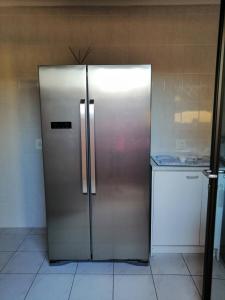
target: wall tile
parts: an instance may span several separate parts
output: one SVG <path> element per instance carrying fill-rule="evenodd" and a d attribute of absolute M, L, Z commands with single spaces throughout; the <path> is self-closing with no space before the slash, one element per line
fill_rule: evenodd
<path fill-rule="evenodd" d="M 2 177 L 7 178 L 1 184 L 0 199 L 1 213 L 1 225 L 10 226 L 44 226 L 44 214 L 43 175 L 40 167 L 42 160 L 40 153 L 34 149 L 34 142 L 40 133 L 40 113 L 38 107 L 38 90 L 36 84 L 38 79 L 37 66 L 44 64 L 74 64 L 75 60 L 67 47 L 72 47 L 77 54 L 80 49 L 83 54 L 89 45 L 92 50 L 85 63 L 90 64 L 152 64 L 152 152 L 175 152 L 177 140 L 182 139 L 186 141 L 186 149 L 197 152 L 208 151 L 210 142 L 211 123 L 207 121 L 210 117 L 212 107 L 218 24 L 218 6 L 154 6 L 154 7 L 74 8 L 5 8 L 0 10 L 0 108 L 1 140 L 0 167 Z M 33 215 L 36 208 L 43 212 L 34 220 L 35 224 L 26 216 Z M 25 184 L 29 176 L 29 186 Z M 15 211 L 9 210 L 14 207 Z M 32 181 L 37 182 L 35 186 Z M 9 188 L 14 185 L 14 189 Z"/>

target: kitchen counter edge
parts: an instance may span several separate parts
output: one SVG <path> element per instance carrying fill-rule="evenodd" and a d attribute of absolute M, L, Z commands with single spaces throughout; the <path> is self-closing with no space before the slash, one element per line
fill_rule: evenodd
<path fill-rule="evenodd" d="M 156 164 L 153 160 L 154 159 L 150 159 L 150 164 L 152 168 L 152 171 L 196 171 L 201 172 L 207 169 L 209 169 L 209 166 L 160 166 Z"/>

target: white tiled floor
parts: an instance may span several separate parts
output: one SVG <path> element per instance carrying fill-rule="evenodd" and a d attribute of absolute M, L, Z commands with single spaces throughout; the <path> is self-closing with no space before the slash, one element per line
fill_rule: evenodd
<path fill-rule="evenodd" d="M 42 266 L 45 255 L 43 252 L 16 252 L 10 259 L 6 265 L 2 270 L 2 273 L 13 273 L 20 274 L 18 273 L 24 274 L 37 273 L 41 266 Z"/>
<path fill-rule="evenodd" d="M 48 274 L 75 274 L 77 267 L 77 263 L 73 262 L 65 264 L 57 265 L 52 265 L 50 266 L 46 257 L 45 260 L 40 269 L 39 268 L 39 273 Z"/>
<path fill-rule="evenodd" d="M 83 275 L 77 274 L 75 277 L 70 297 L 70 300 L 95 300 L 93 299 L 100 300 L 112 300 L 113 290 L 113 275 L 89 275 L 91 274 Z"/>
<path fill-rule="evenodd" d="M 198 291 L 193 283 L 193 279 L 189 276 L 171 275 L 154 275 L 153 277 L 154 279 L 157 292 L 158 296 L 158 299 L 174 300 L 175 299 L 189 300 L 191 299 L 195 300 L 199 300 L 200 298 Z"/>
<path fill-rule="evenodd" d="M 166 254 L 156 254 L 158 255 L 153 255 L 151 259 L 151 265 L 152 273 L 156 275 L 158 274 L 161 275 L 165 274 L 176 275 L 176 274 L 181 275 L 189 275 L 189 272 L 184 260 L 182 256 L 178 254 L 170 254 L 164 255 Z"/>
<path fill-rule="evenodd" d="M 141 266 L 131 264 L 123 263 L 115 263 L 114 266 L 114 275 L 149 275 L 151 274 L 151 270 L 150 266 Z"/>
<path fill-rule="evenodd" d="M 139 300 L 137 299 L 146 300 L 157 300 L 156 295 L 155 289 L 152 277 L 152 275 L 115 275 L 114 278 L 114 299 L 117 300 Z"/>
<path fill-rule="evenodd" d="M 78 263 L 74 262 L 60 265 L 49 266 L 46 256 L 45 232 L 41 229 L 0 229 L 0 299 L 3 300 L 76 300 L 182 300 L 199 300 L 202 286 L 202 273 L 203 255 L 199 254 L 158 254 L 152 256 L 149 266 L 139 266 L 123 263 L 107 263 L 86 262 Z M 215 262 L 213 277 L 213 300 L 225 300 L 225 273 L 223 268 L 220 263 Z"/>
<path fill-rule="evenodd" d="M 193 275 L 197 275 L 202 276 L 203 274 L 203 264 L 204 256 L 201 254 L 183 254 L 184 259 L 191 274 Z"/>
<path fill-rule="evenodd" d="M 104 275 L 113 275 L 113 265 L 112 263 L 104 262 L 106 263 L 94 262 L 81 262 L 83 263 L 78 263 L 77 272 L 77 274 L 95 274 L 95 275 L 99 274 Z"/>

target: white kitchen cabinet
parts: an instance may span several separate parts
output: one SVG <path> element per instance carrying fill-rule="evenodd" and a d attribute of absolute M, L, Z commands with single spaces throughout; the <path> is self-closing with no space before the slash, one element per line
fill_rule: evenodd
<path fill-rule="evenodd" d="M 202 245 L 204 240 L 205 220 L 206 209 L 201 209 L 208 204 L 207 203 L 206 193 L 204 194 L 206 184 L 204 184 L 203 179 L 204 176 L 201 170 L 193 171 L 185 170 L 181 171 L 177 170 L 173 171 L 153 171 L 152 182 L 152 246 L 189 246 L 193 247 Z"/>

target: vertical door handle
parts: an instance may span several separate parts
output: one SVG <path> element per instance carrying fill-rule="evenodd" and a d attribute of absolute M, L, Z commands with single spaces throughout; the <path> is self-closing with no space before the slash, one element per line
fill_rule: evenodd
<path fill-rule="evenodd" d="M 86 108 L 85 99 L 81 99 L 80 102 L 80 119 L 81 137 L 81 164 L 82 182 L 82 190 L 83 194 L 86 194 L 87 192 L 87 163 L 86 144 Z"/>
<path fill-rule="evenodd" d="M 92 99 L 90 99 L 89 104 L 89 112 L 90 130 L 90 157 L 91 175 L 91 192 L 92 194 L 96 194 L 96 181 L 95 158 L 95 134 L 94 113 L 94 100 Z"/>

